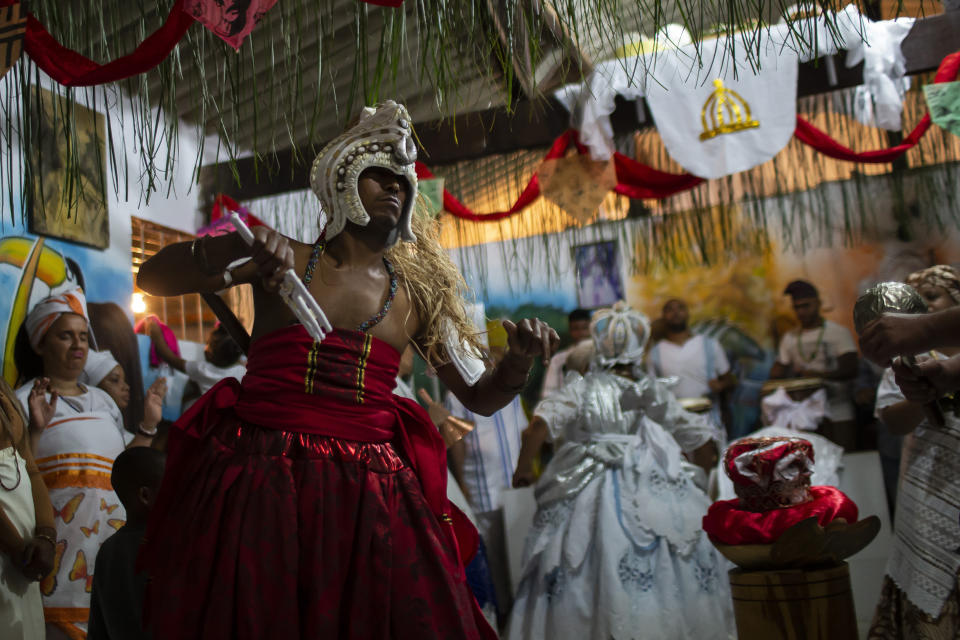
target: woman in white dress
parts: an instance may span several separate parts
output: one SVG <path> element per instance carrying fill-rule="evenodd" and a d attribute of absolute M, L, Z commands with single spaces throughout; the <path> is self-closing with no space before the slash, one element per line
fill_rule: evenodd
<path fill-rule="evenodd" d="M 53 571 L 40 582 L 48 638 L 85 638 L 95 558 L 101 543 L 125 523 L 124 509 L 112 489 L 110 479 L 113 460 L 128 445 L 148 445 L 152 435 L 144 425 L 136 438 L 124 430 L 121 413 L 113 399 L 103 390 L 80 383 L 89 348 L 89 334 L 85 298 L 78 288 L 40 301 L 26 318 L 25 327 L 31 348 L 42 363 L 42 375 L 29 380 L 18 389 L 16 394 L 28 415 L 33 453 L 53 505 L 56 540 Z M 18 361 L 22 371 L 36 369 Z"/>
<path fill-rule="evenodd" d="M 563 442 L 535 487 L 538 509 L 526 542 L 522 575 L 507 635 L 510 640 L 550 638 L 621 640 L 644 638 L 718 640 L 733 637 L 733 618 L 725 564 L 700 528 L 710 502 L 683 456 L 708 443 L 715 432 L 704 417 L 684 411 L 664 385 L 644 374 L 638 365 L 649 333 L 648 320 L 637 311 L 621 306 L 596 313 L 590 327 L 596 350 L 591 370 L 584 376 L 571 372 L 561 390 L 539 404 L 525 438 L 515 479 L 524 477 L 533 455 L 547 435 Z"/>

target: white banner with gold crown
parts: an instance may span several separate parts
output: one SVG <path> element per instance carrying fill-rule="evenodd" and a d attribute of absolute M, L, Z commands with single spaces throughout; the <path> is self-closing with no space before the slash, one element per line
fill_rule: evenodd
<path fill-rule="evenodd" d="M 692 174 L 705 178 L 716 178 L 750 169 L 769 160 L 789 142 L 796 125 L 796 94 L 799 62 L 797 54 L 767 38 L 762 43 L 764 51 L 758 55 L 760 69 L 754 69 L 746 62 L 747 52 L 740 39 L 736 39 L 735 64 L 731 64 L 729 56 L 716 48 L 725 46 L 727 39 L 707 41 L 702 44 L 702 54 L 698 59 L 687 49 L 660 52 L 656 59 L 653 75 L 646 83 L 646 97 L 657 129 L 670 156 Z"/>

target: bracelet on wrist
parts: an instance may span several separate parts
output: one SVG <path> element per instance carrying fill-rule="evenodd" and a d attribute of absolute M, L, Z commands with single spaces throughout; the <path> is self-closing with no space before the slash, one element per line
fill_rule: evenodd
<path fill-rule="evenodd" d="M 43 540 L 51 544 L 55 550 L 56 546 L 56 541 L 54 537 L 50 535 L 43 533 L 37 533 L 33 536 L 39 540 Z"/>
<path fill-rule="evenodd" d="M 138 425 L 137 430 L 138 434 L 148 437 L 153 437 L 157 435 L 158 431 L 157 425 L 153 427 L 152 431 L 148 430 L 144 427 L 142 422 Z"/>

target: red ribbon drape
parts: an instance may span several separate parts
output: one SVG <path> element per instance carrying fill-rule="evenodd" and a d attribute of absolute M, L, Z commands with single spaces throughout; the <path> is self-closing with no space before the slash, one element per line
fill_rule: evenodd
<path fill-rule="evenodd" d="M 183 11 L 181 0 L 173 7 L 164 24 L 146 39 L 132 53 L 102 65 L 58 43 L 32 13 L 27 15 L 26 30 L 24 36 L 24 50 L 45 73 L 62 85 L 74 87 L 98 85 L 117 81 L 152 69 L 165 59 L 194 22 L 193 18 Z M 14 4 L 14 0 L 0 0 L 0 7 Z"/>
<path fill-rule="evenodd" d="M 663 198 L 691 188 L 704 180 L 689 173 L 673 174 L 657 170 L 619 153 L 614 153 L 614 164 L 618 183 L 614 190 L 618 193 L 633 198 Z M 541 194 L 538 175 L 534 174 L 516 201 L 508 210 L 484 214 L 476 214 L 444 189 L 443 206 L 446 211 L 457 217 L 478 222 L 488 222 L 500 220 L 520 212 L 532 204 Z M 581 155 L 587 153 L 588 149 L 579 142 L 578 133 L 572 129 L 563 133 L 555 141 L 545 156 L 544 161 L 564 157 L 570 145 L 574 144 Z M 418 178 L 427 180 L 436 176 L 422 163 L 417 162 L 416 169 Z"/>
<path fill-rule="evenodd" d="M 800 141 L 832 158 L 863 163 L 888 163 L 895 160 L 908 150 L 916 145 L 931 126 L 931 119 L 928 112 L 901 143 L 893 147 L 886 149 L 856 152 L 841 144 L 822 131 L 797 115 L 797 126 L 794 134 Z M 956 52 L 945 57 L 940 64 L 933 83 L 949 82 L 956 79 L 960 68 L 960 52 Z"/>

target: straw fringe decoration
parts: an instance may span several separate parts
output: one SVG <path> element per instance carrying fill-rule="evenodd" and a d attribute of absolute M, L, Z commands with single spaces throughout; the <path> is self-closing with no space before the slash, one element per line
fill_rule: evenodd
<path fill-rule="evenodd" d="M 728 37 L 744 28 L 762 39 L 762 24 L 777 21 L 786 4 L 757 4 L 749 0 L 522 0 L 514 3 L 495 0 L 407 0 L 396 10 L 350 0 L 286 0 L 276 3 L 237 52 L 199 25 L 192 26 L 170 56 L 152 71 L 109 86 L 72 90 L 50 85 L 55 94 L 103 111 L 128 103 L 133 114 L 127 121 L 109 118 L 106 139 L 108 185 L 123 200 L 149 201 L 151 193 L 170 190 L 175 162 L 200 165 L 207 136 L 218 135 L 223 148 L 217 150 L 232 162 L 240 152 L 252 152 L 259 161 L 288 146 L 307 159 L 357 112 L 358 107 L 390 97 L 431 102 L 447 116 L 492 100 L 512 107 L 520 88 L 529 95 L 582 77 L 600 57 L 638 40 L 638 34 L 656 34 L 669 23 L 681 23 L 698 43 L 703 37 Z M 112 60 L 132 50 L 165 19 L 175 2 L 135 3 L 113 0 L 79 3 L 56 0 L 33 0 L 28 8 L 59 43 L 96 61 Z M 0 83 L 0 109 L 5 120 L 0 133 L 0 171 L 12 186 L 32 179 L 19 157 L 35 153 L 33 104 L 27 98 L 38 84 L 39 74 L 30 59 L 24 59 Z M 181 125 L 197 143 L 194 158 L 179 153 Z M 24 203 L 8 188 L 10 216 L 22 215 Z M 276 175 L 277 166 L 262 161 L 258 180 Z M 821 0 L 812 6 L 818 11 L 837 10 L 841 5 Z M 67 135 L 75 135 L 75 123 L 64 113 Z M 137 162 L 126 163 L 126 148 L 135 149 Z M 67 170 L 77 177 L 79 169 L 72 163 Z"/>

